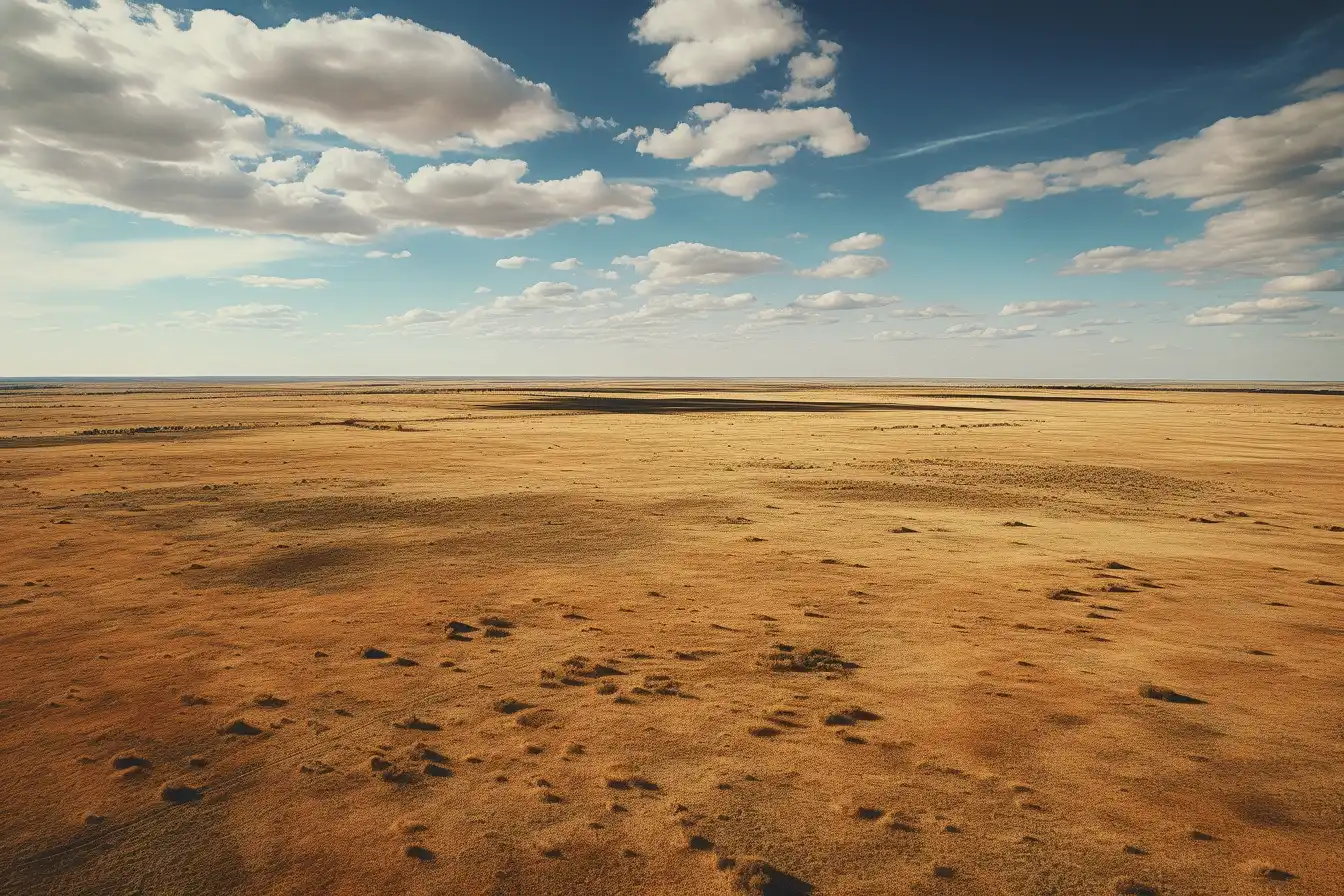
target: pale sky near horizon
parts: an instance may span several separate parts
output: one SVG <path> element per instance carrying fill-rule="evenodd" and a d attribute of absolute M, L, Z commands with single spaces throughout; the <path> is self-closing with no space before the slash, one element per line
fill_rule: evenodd
<path fill-rule="evenodd" d="M 1048 0 L 1019 4 L 796 0 L 494 0 L 490 3 L 401 0 L 352 9 L 274 0 L 179 5 L 0 0 L 0 377 L 109 375 L 804 376 L 1111 379 L 1344 380 L 1344 16 L 1333 3 L 1136 2 L 1111 11 Z"/>

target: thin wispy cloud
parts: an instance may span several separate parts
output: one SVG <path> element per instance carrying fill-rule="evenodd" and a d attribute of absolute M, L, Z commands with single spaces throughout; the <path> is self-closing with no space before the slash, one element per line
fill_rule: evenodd
<path fill-rule="evenodd" d="M 1186 86 L 1169 88 L 1104 107 L 1077 113 L 1042 117 L 1018 124 L 933 140 L 888 154 L 875 156 L 859 164 L 894 161 L 942 151 L 957 145 L 1007 136 L 1036 134 L 1053 130 L 1084 121 L 1125 112 L 1156 99 L 1185 91 Z"/>

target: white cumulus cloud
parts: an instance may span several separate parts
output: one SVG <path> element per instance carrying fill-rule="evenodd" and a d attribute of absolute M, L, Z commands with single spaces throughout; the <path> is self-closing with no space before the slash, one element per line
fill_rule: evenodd
<path fill-rule="evenodd" d="M 784 267 L 783 259 L 765 252 L 748 252 L 725 249 L 692 242 L 680 242 L 651 249 L 646 255 L 637 257 L 623 256 L 613 259 L 613 264 L 632 267 L 645 278 L 635 286 L 635 291 L 642 295 L 686 284 L 705 285 L 723 284 L 749 276 L 777 271 Z"/>
<path fill-rule="evenodd" d="M 837 66 L 837 58 L 843 47 L 832 41 L 823 40 L 818 42 L 817 53 L 802 52 L 789 60 L 789 84 L 785 90 L 774 94 L 781 105 L 799 105 L 827 100 L 834 96 L 836 86 L 834 78 Z"/>
<path fill-rule="evenodd" d="M 868 293 L 853 293 L 836 290 L 820 294 L 801 295 L 791 303 L 789 307 L 828 311 L 867 309 L 887 306 L 901 301 L 896 296 L 877 295 Z"/>
<path fill-rule="evenodd" d="M 986 166 L 949 175 L 932 184 L 917 187 L 908 194 L 923 210 L 943 212 L 968 211 L 971 218 L 992 218 L 1001 215 L 1009 201 L 1036 201 L 1051 195 L 1072 192 L 1086 187 L 1119 186 L 1130 180 L 1124 152 L 1099 152 L 1085 158 L 1066 158 L 1040 163 L 1023 163 L 1004 170 Z"/>
<path fill-rule="evenodd" d="M 496 260 L 495 267 L 503 269 L 518 269 L 529 263 L 535 262 L 540 260 L 532 257 L 522 256 L 511 256 Z"/>
<path fill-rule="evenodd" d="M 1186 317 L 1187 324 L 1194 326 L 1218 326 L 1252 324 L 1290 323 L 1296 321 L 1298 315 L 1320 309 L 1322 304 L 1300 297 L 1290 296 L 1286 297 L 1272 297 L 1236 302 L 1221 306 L 1210 306 L 1201 308 Z"/>
<path fill-rule="evenodd" d="M 676 318 L 690 316 L 702 316 L 709 313 L 737 310 L 755 303 L 755 296 L 748 293 L 740 293 L 722 297 L 703 293 L 681 293 L 650 297 L 639 309 L 612 316 L 608 323 L 620 324 L 666 318 Z"/>
<path fill-rule="evenodd" d="M 383 326 L 389 329 L 405 329 L 409 330 L 432 329 L 445 324 L 452 324 L 461 316 L 457 310 L 440 311 L 422 308 L 414 308 L 401 314 L 389 316 L 384 319 Z"/>
<path fill-rule="evenodd" d="M 1085 301 L 1065 300 L 1051 300 L 1047 301 L 1031 301 L 1016 303 L 1007 303 L 999 312 L 1000 316 L 1012 316 L 1019 315 L 1043 317 L 1063 316 L 1093 307 L 1093 303 Z"/>
<path fill-rule="evenodd" d="M 643 44 L 670 45 L 666 54 L 651 67 L 672 87 L 714 86 L 736 81 L 753 70 L 758 62 L 775 59 L 802 43 L 806 37 L 800 12 L 778 0 L 655 0 L 650 9 L 634 22 L 633 39 Z"/>
<path fill-rule="evenodd" d="M 57 0 L 8 0 L 10 25 L 0 39 L 0 66 L 23 93 L 17 110 L 30 137 L 60 143 L 73 134 L 142 144 L 167 135 L 177 146 L 165 145 L 160 152 L 186 149 L 210 133 L 209 125 L 233 127 L 235 117 L 216 97 L 284 122 L 304 133 L 338 132 L 364 145 L 424 156 L 475 145 L 494 148 L 575 128 L 573 116 L 559 108 L 549 87 L 520 78 L 510 67 L 459 38 L 406 20 L 379 15 L 364 17 L 323 16 L 263 29 L 245 17 L 216 9 L 177 14 L 162 6 L 104 2 L 85 8 Z"/>
<path fill-rule="evenodd" d="M 58 0 L 5 0 L 5 25 L 0 30 L 0 184 L 27 201 L 97 206 L 206 229 L 313 237 L 340 242 L 367 241 L 397 228 L 446 229 L 473 236 L 509 236 L 594 216 L 648 217 L 654 189 L 636 184 L 610 184 L 595 170 L 559 180 L 526 182 L 526 163 L 505 158 L 426 166 L 404 177 L 379 150 L 426 155 L 477 146 L 494 148 L 575 127 L 572 117 L 558 107 L 548 87 L 528 81 L 459 38 L 390 17 L 323 16 L 268 29 L 218 9 L 177 14 L 160 6 L 105 2 L 84 8 Z M 283 122 L 284 135 L 336 134 L 357 145 L 322 150 L 316 159 L 271 156 L 266 117 Z"/>
<path fill-rule="evenodd" d="M 776 178 L 769 171 L 737 171 L 721 177 L 699 178 L 695 182 L 698 186 L 751 202 L 760 192 L 776 185 Z"/>
<path fill-rule="evenodd" d="M 815 268 L 801 270 L 797 273 L 801 276 L 823 279 L 841 278 L 846 279 L 858 279 L 871 276 L 889 267 L 887 261 L 881 257 L 868 255 L 840 255 L 828 260 Z"/>
<path fill-rule="evenodd" d="M 490 310 L 501 311 L 551 310 L 593 306 L 610 302 L 616 299 L 618 294 L 613 290 L 606 288 L 581 290 L 573 284 L 565 282 L 540 281 L 526 288 L 518 295 L 497 297 L 490 305 L 484 307 Z"/>
<path fill-rule="evenodd" d="M 1339 155 L 1344 142 L 1344 93 L 1335 92 L 1300 100 L 1263 115 L 1222 118 L 1190 137 L 1169 141 L 1154 148 L 1146 158 L 1131 163 L 1124 152 L 1099 152 L 1090 156 L 1016 165 L 1005 169 L 985 167 L 950 175 L 908 194 L 922 208 L 937 211 L 968 211 L 972 217 L 998 217 L 1010 201 L 1030 201 L 1087 188 L 1123 187 L 1135 197 L 1186 199 L 1192 212 L 1225 209 L 1209 217 L 1199 238 L 1169 241 L 1165 249 L 1110 245 L 1078 254 L 1062 273 L 1085 274 L 1115 273 L 1127 270 L 1171 270 L 1192 273 L 1219 270 L 1241 275 L 1274 277 L 1305 274 L 1335 253 L 1330 248 L 1344 239 L 1344 164 Z"/>
<path fill-rule="evenodd" d="M 840 253 L 875 250 L 885 244 L 885 239 L 882 235 L 863 232 L 851 237 L 834 242 L 829 247 L 830 251 Z"/>
<path fill-rule="evenodd" d="M 737 109 L 726 103 L 710 103 L 692 108 L 697 123 L 681 122 L 670 131 L 655 129 L 637 143 L 637 152 L 663 159 L 688 159 L 690 168 L 757 166 L 781 164 L 795 156 L 801 147 L 827 158 L 845 156 L 863 151 L 869 144 L 868 138 L 855 130 L 849 114 L 835 107 L 815 107 L 799 109 L 778 108 L 767 110 Z"/>
<path fill-rule="evenodd" d="M 614 141 L 623 143 L 631 139 L 639 139 L 647 136 L 649 132 L 647 128 L 643 126 L 636 126 L 627 129 L 619 133 L 613 137 Z"/>
<path fill-rule="evenodd" d="M 273 183 L 286 183 L 298 180 L 300 176 L 308 167 L 302 156 L 291 156 L 282 159 L 269 158 L 257 164 L 252 173 L 257 177 Z"/>
<path fill-rule="evenodd" d="M 1269 280 L 1262 286 L 1262 292 L 1269 294 L 1300 293 L 1344 290 L 1344 275 L 1335 270 L 1324 270 L 1312 274 L 1302 275 L 1288 275 Z"/>

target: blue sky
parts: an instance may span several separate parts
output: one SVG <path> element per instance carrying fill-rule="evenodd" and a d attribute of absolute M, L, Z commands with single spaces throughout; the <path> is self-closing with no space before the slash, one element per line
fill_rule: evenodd
<path fill-rule="evenodd" d="M 1135 3 L 1113 13 L 1057 3 L 890 3 L 753 0 L 391 2 L 350 9 L 277 1 L 171 6 L 0 0 L 0 375 L 701 375 L 1344 380 L 1344 18 L 1325 3 Z"/>

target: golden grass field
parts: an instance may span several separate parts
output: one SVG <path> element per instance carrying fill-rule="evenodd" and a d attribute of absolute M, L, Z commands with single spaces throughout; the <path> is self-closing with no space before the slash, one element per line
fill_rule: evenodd
<path fill-rule="evenodd" d="M 730 382 L 372 383 L 99 383 L 0 393 L 0 891 L 27 894 L 1203 894 L 1344 893 L 1344 405 L 1341 395 Z"/>

